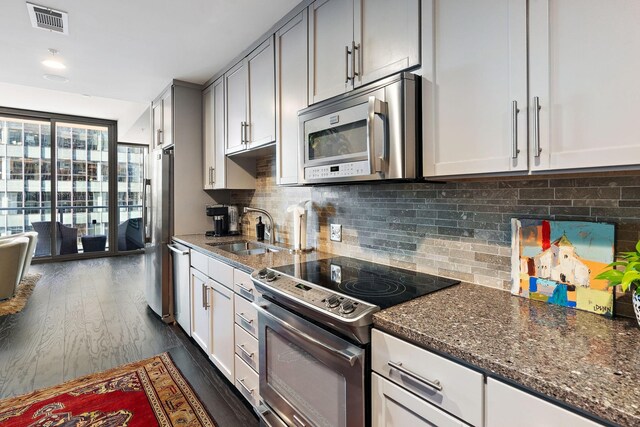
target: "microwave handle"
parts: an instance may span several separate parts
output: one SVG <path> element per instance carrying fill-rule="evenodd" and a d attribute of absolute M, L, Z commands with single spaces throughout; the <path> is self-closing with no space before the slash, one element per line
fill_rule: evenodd
<path fill-rule="evenodd" d="M 384 118 L 386 123 L 388 116 L 388 112 L 387 103 L 378 99 L 374 96 L 370 96 L 368 100 L 367 133 L 367 138 L 369 145 L 372 172 L 384 173 L 384 163 L 388 158 L 386 137 L 384 135 L 382 138 L 376 139 L 375 130 L 375 116 L 378 115 Z"/>

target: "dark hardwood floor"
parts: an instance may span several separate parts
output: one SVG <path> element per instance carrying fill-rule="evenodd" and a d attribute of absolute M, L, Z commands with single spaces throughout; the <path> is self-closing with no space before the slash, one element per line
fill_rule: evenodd
<path fill-rule="evenodd" d="M 258 421 L 250 408 L 233 387 L 209 361 L 207 357 L 177 325 L 166 325 L 147 307 L 144 294 L 144 258 L 140 255 L 33 265 L 31 271 L 43 274 L 25 308 L 18 314 L 0 317 L 0 399 L 55 385 L 71 379 L 149 357 L 167 351 L 173 359 L 220 427 L 233 426 L 258 426 Z"/>

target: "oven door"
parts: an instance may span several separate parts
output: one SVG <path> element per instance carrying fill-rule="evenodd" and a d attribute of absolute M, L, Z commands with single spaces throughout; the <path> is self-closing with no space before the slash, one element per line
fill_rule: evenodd
<path fill-rule="evenodd" d="M 365 350 L 323 329 L 271 302 L 263 299 L 253 304 L 258 308 L 260 367 L 260 394 L 265 403 L 278 414 L 288 426 L 335 426 L 340 427 L 365 426 Z"/>

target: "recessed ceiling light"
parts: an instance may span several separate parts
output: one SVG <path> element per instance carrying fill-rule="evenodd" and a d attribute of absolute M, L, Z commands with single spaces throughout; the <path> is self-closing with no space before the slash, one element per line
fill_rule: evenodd
<path fill-rule="evenodd" d="M 43 77 L 44 78 L 47 80 L 57 82 L 65 83 L 69 81 L 69 79 L 63 76 L 51 74 L 44 74 Z"/>
<path fill-rule="evenodd" d="M 48 60 L 42 61 L 42 64 L 50 68 L 57 69 L 66 69 L 66 66 L 62 63 L 56 60 L 50 59 Z"/>
<path fill-rule="evenodd" d="M 41 62 L 44 65 L 50 68 L 57 69 L 65 69 L 66 67 L 62 62 L 54 58 L 60 52 L 56 49 L 50 48 L 48 50 L 52 57 L 48 59 Z"/>

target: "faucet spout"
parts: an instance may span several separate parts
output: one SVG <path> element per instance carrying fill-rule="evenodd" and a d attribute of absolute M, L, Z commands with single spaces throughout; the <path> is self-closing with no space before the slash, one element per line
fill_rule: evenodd
<path fill-rule="evenodd" d="M 250 212 L 255 212 L 263 214 L 267 217 L 269 221 L 269 225 L 265 227 L 265 231 L 267 235 L 268 233 L 268 238 L 269 244 L 274 244 L 275 226 L 272 216 L 265 210 L 260 208 L 250 207 L 244 207 L 243 211 L 244 215 Z"/>

